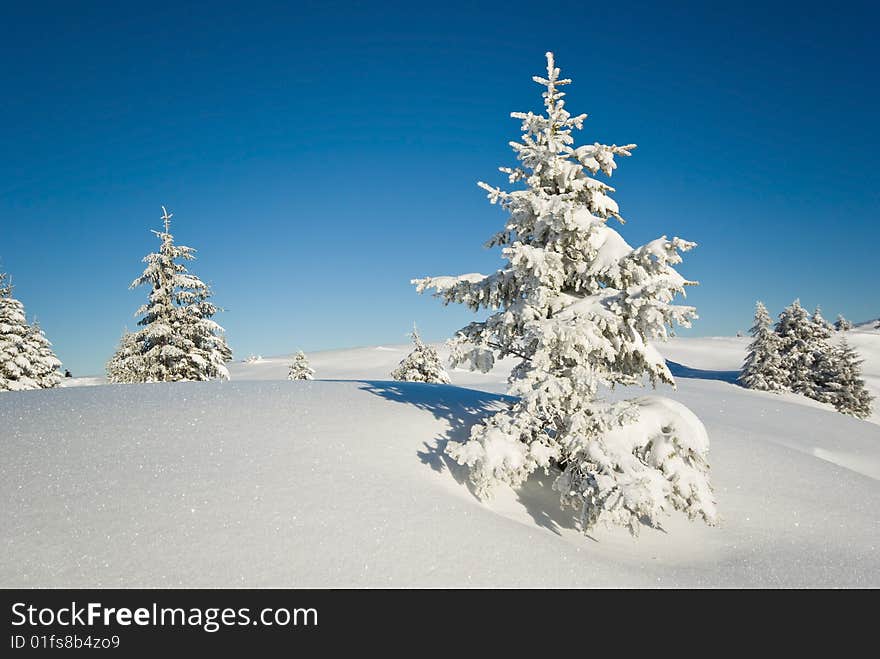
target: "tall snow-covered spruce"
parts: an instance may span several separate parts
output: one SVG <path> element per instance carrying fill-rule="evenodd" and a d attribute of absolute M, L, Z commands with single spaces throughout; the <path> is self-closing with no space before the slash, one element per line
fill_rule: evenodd
<path fill-rule="evenodd" d="M 510 143 L 521 165 L 502 169 L 512 184 L 524 183 L 526 188 L 508 192 L 481 182 L 491 202 L 499 204 L 510 214 L 505 226 L 487 245 L 501 247 L 506 266 L 491 275 L 473 274 L 412 280 L 420 293 L 430 289 L 446 303 L 461 303 L 473 310 L 493 310 L 486 320 L 469 324 L 451 342 L 453 363 L 488 371 L 497 358 L 514 357 L 520 360 L 508 379 L 517 402 L 472 427 L 469 441 L 447 445 L 447 452 L 459 463 L 468 466 L 476 491 L 483 497 L 499 484 L 517 486 L 538 468 L 556 474 L 555 486 L 563 506 L 573 506 L 584 533 L 600 522 L 623 525 L 635 534 L 643 523 L 656 527 L 672 509 L 714 524 L 717 511 L 709 478 L 707 433 L 696 415 L 678 403 L 655 395 L 614 403 L 599 399 L 599 386 L 642 384 L 645 375 L 652 382 L 675 383 L 663 357 L 649 344 L 650 339 L 666 339 L 673 324 L 689 326 L 696 309 L 671 303 L 690 283 L 672 268 L 695 243 L 665 236 L 633 249 L 608 223 L 609 218 L 623 221 L 609 185 L 591 177 L 600 171 L 609 176 L 616 167 L 615 156 L 629 156 L 636 145 L 610 146 L 595 143 L 575 148 L 572 130 L 581 129 L 586 115 L 571 116 L 566 108 L 560 88 L 572 81 L 560 78 L 552 53 L 547 53 L 547 76 L 533 79 L 544 87 L 545 114 L 513 113 L 522 123 L 522 141 Z"/>
<path fill-rule="evenodd" d="M 300 350 L 295 354 L 292 362 L 289 367 L 288 380 L 314 380 L 315 370 L 311 367 L 307 357 L 304 352 Z"/>
<path fill-rule="evenodd" d="M 147 266 L 142 274 L 131 285 L 132 289 L 146 284 L 152 288 L 147 302 L 134 314 L 142 317 L 138 324 L 141 330 L 122 336 L 118 350 L 108 364 L 108 378 L 114 382 L 204 381 L 217 378 L 230 379 L 226 364 L 233 357 L 220 327 L 212 318 L 219 310 L 210 300 L 212 294 L 210 288 L 196 276 L 188 272 L 182 261 L 193 261 L 195 249 L 175 244 L 170 229 L 171 215 L 163 208 L 164 231 L 152 231 L 161 241 L 159 252 L 149 254 L 143 259 Z"/>
<path fill-rule="evenodd" d="M 415 325 L 411 336 L 414 343 L 414 348 L 399 364 L 397 368 L 391 372 L 391 377 L 396 380 L 402 381 L 449 384 L 450 379 L 442 364 L 438 353 L 432 346 L 424 344 Z"/>
<path fill-rule="evenodd" d="M 780 341 L 779 352 L 783 367 L 787 374 L 787 387 L 794 392 L 809 395 L 815 391 L 814 364 L 816 343 L 817 327 L 811 320 L 807 312 L 801 305 L 798 298 L 780 313 L 774 330 Z"/>
<path fill-rule="evenodd" d="M 782 367 L 782 361 L 779 355 L 780 339 L 773 330 L 771 318 L 764 304 L 759 301 L 756 305 L 754 323 L 750 331 L 753 339 L 749 346 L 748 353 L 738 380 L 741 385 L 748 388 L 769 391 L 780 391 L 786 389 L 788 382 L 788 374 Z"/>
<path fill-rule="evenodd" d="M 56 387 L 62 380 L 56 369 L 62 365 L 53 352 L 49 343 L 38 324 L 28 325 L 23 304 L 12 296 L 13 290 L 6 273 L 0 273 L 0 391 L 17 391 Z"/>

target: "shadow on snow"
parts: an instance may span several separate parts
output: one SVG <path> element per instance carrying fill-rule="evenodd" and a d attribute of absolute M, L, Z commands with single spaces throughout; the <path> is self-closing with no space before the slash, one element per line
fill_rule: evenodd
<path fill-rule="evenodd" d="M 673 361 L 667 360 L 666 364 L 674 377 L 679 378 L 713 380 L 721 381 L 733 384 L 737 384 L 737 379 L 741 372 L 737 370 L 729 371 L 704 370 L 689 367 Z"/>
<path fill-rule="evenodd" d="M 438 473 L 448 471 L 459 484 L 466 486 L 474 497 L 478 499 L 468 476 L 468 468 L 455 462 L 445 451 L 449 442 L 464 442 L 468 440 L 471 427 L 482 419 L 504 409 L 517 399 L 512 397 L 449 385 L 391 381 L 369 381 L 361 380 L 363 390 L 390 401 L 411 405 L 431 413 L 436 418 L 446 422 L 447 428 L 445 433 L 428 441 L 423 441 L 423 449 L 416 452 L 422 463 Z M 535 523 L 560 535 L 560 528 L 577 529 L 572 509 L 560 509 L 558 493 L 552 489 L 554 474 L 546 475 L 542 472 L 535 472 L 523 486 L 515 490 L 515 494 Z"/>

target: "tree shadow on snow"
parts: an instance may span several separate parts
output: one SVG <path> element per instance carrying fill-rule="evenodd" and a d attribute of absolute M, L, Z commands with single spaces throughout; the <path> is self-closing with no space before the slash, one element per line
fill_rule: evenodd
<path fill-rule="evenodd" d="M 737 379 L 740 375 L 740 371 L 725 371 L 705 370 L 688 367 L 679 363 L 667 359 L 666 364 L 673 376 L 679 378 L 713 380 L 721 381 L 733 384 L 737 384 Z"/>
<path fill-rule="evenodd" d="M 363 390 L 393 402 L 408 404 L 429 412 L 449 425 L 447 431 L 433 440 L 423 442 L 423 450 L 418 451 L 417 455 L 422 463 L 438 473 L 449 472 L 458 483 L 468 488 L 469 492 L 479 500 L 468 476 L 468 468 L 455 462 L 445 451 L 449 442 L 465 442 L 469 437 L 471 427 L 482 419 L 501 410 L 514 401 L 513 397 L 449 385 L 390 381 L 361 381 Z M 560 509 L 558 493 L 552 489 L 554 475 L 537 472 L 521 487 L 514 491 L 517 498 L 537 525 L 559 534 L 561 528 L 574 529 L 576 525 L 571 509 L 566 510 Z"/>

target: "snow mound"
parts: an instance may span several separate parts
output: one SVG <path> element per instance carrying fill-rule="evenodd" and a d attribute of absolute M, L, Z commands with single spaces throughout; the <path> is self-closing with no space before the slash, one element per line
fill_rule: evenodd
<path fill-rule="evenodd" d="M 721 527 L 709 528 L 674 515 L 662 531 L 645 529 L 636 541 L 623 529 L 601 529 L 586 539 L 573 526 L 571 514 L 559 508 L 551 477 L 532 478 L 521 490 L 503 490 L 489 505 L 479 502 L 468 489 L 465 473 L 442 452 L 446 442 L 465 440 L 469 426 L 480 416 L 505 404 L 503 396 L 455 386 L 374 381 L 278 381 L 121 385 L 22 392 L 0 396 L 0 488 L 4 503 L 0 510 L 0 586 L 190 586 L 364 587 L 370 586 L 880 586 L 878 535 L 880 433 L 875 425 L 719 381 L 683 378 L 670 396 L 695 412 L 708 430 Z M 245 367 L 265 373 L 272 361 Z"/>

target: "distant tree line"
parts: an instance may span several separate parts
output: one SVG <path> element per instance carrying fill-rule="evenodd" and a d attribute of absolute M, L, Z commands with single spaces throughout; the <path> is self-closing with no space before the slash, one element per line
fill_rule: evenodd
<path fill-rule="evenodd" d="M 757 302 L 753 328 L 749 331 L 753 338 L 739 380 L 740 384 L 748 388 L 769 391 L 792 391 L 824 403 L 832 404 L 839 412 L 861 418 L 870 416 L 872 399 L 861 377 L 861 360 L 842 334 L 853 327 L 850 322 L 840 315 L 835 325 L 842 338 L 837 342 L 832 341 L 833 327 L 821 316 L 821 310 L 817 307 L 811 317 L 797 299 L 785 308 L 774 325 L 763 302 Z"/>

